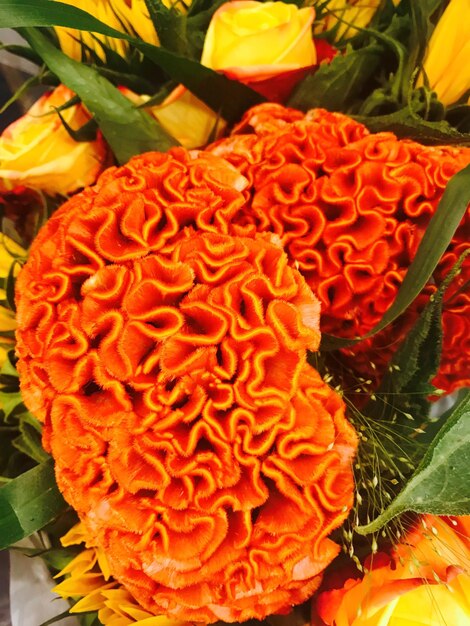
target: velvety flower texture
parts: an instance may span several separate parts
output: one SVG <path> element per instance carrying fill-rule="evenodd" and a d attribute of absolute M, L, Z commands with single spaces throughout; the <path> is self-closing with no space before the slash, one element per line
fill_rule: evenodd
<path fill-rule="evenodd" d="M 426 147 L 411 141 L 399 140 L 391 133 L 370 134 L 365 127 L 344 115 L 317 109 L 304 115 L 277 105 L 269 104 L 256 107 L 247 113 L 232 135 L 212 145 L 209 150 L 233 164 L 251 183 L 245 190 L 246 202 L 232 219 L 229 231 L 236 235 L 251 236 L 258 232 L 271 232 L 278 236 L 289 256 L 320 300 L 322 306 L 321 331 L 348 338 L 365 334 L 381 319 L 394 300 L 427 226 L 451 177 L 470 162 L 470 148 Z M 449 390 L 459 383 L 448 378 L 446 372 L 453 369 L 453 357 L 457 350 L 466 360 L 462 372 L 470 369 L 470 334 L 463 338 L 463 328 L 468 320 L 468 290 L 467 295 L 461 294 L 444 313 L 444 353 L 439 384 Z M 436 279 L 449 269 L 449 259 L 467 243 L 469 212 L 435 274 Z M 369 344 L 359 345 L 353 353 L 367 352 Z M 462 349 L 462 337 L 468 349 Z"/>
<path fill-rule="evenodd" d="M 327 536 L 344 521 L 353 500 L 352 458 L 357 444 L 355 433 L 344 417 L 344 403 L 306 363 L 306 349 L 318 348 L 319 303 L 272 236 L 249 238 L 226 235 L 227 225 L 243 204 L 246 181 L 234 168 L 218 157 L 176 149 L 165 155 L 148 153 L 104 173 L 96 185 L 71 198 L 48 222 L 34 242 L 29 259 L 17 282 L 19 368 L 24 401 L 44 422 L 44 443 L 55 459 L 58 486 L 86 525 L 89 535 L 106 554 L 112 572 L 146 610 L 175 618 L 206 622 L 243 620 L 286 609 L 310 596 L 321 580 L 320 574 L 340 549 Z"/>

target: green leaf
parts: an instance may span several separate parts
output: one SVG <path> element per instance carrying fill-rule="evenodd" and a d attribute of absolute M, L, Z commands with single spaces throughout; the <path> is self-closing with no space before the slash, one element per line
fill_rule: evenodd
<path fill-rule="evenodd" d="M 22 83 L 11 97 L 4 103 L 0 109 L 0 114 L 4 113 L 10 106 L 23 97 L 26 92 L 32 87 L 42 84 L 56 84 L 57 81 L 50 72 L 45 71 L 42 67 L 38 75 L 30 76 Z"/>
<path fill-rule="evenodd" d="M 447 144 L 470 145 L 470 133 L 463 133 L 456 129 L 447 120 L 433 121 L 428 121 L 417 114 L 408 106 L 387 115 L 371 116 L 354 116 L 354 119 L 366 125 L 369 130 L 374 133 L 386 131 L 392 132 L 400 138 L 405 138 L 414 140 L 426 145 L 438 145 Z"/>
<path fill-rule="evenodd" d="M 403 91 L 411 83 L 412 77 L 416 69 L 422 66 L 428 42 L 434 27 L 431 21 L 431 17 L 435 13 L 437 8 L 442 4 L 441 0 L 420 0 L 420 2 L 410 2 L 411 29 L 410 38 L 407 47 L 408 51 L 406 67 L 403 76 Z"/>
<path fill-rule="evenodd" d="M 186 31 L 187 25 L 187 17 L 180 11 L 172 7 L 167 8 L 161 0 L 144 0 L 161 45 L 167 49 L 179 55 L 187 56 L 188 48 L 188 44 Z"/>
<path fill-rule="evenodd" d="M 16 280 L 15 275 L 15 271 L 17 266 L 21 267 L 22 263 L 15 259 L 11 264 L 8 273 L 6 281 L 6 298 L 9 308 L 16 313 L 15 294 L 15 284 Z"/>
<path fill-rule="evenodd" d="M 14 350 L 10 350 L 0 370 L 0 374 L 13 377 L 18 379 L 19 375 L 17 370 L 15 366 L 15 355 Z"/>
<path fill-rule="evenodd" d="M 50 459 L 21 475 L 0 488 L 0 549 L 7 548 L 18 541 L 41 529 L 66 509 L 67 505 L 63 499 L 55 483 L 53 461 Z"/>
<path fill-rule="evenodd" d="M 0 0 L 0 27 L 13 28 L 40 26 L 63 26 L 102 34 L 107 36 L 126 40 L 175 80 L 181 83 L 200 99 L 229 122 L 236 122 L 248 108 L 266 100 L 245 85 L 219 74 L 195 61 L 179 56 L 163 48 L 148 44 L 139 39 L 120 32 L 106 25 L 87 13 L 75 7 L 51 0 Z M 56 63 L 53 70 L 42 54 L 41 56 L 50 68 L 66 84 L 75 91 L 68 78 L 70 63 L 63 61 L 64 57 L 54 47 Z M 93 77 L 92 85 L 88 85 L 88 93 L 97 87 Z M 127 133 L 132 134 L 133 126 L 128 121 Z M 92 77 L 88 73 L 84 83 Z M 92 110 L 86 100 L 82 97 L 87 106 Z M 80 64 L 76 64 L 83 69 L 87 67 Z M 100 93 L 107 90 L 103 88 Z"/>
<path fill-rule="evenodd" d="M 22 397 L 20 392 L 16 390 L 11 392 L 10 391 L 0 390 L 0 405 L 3 410 L 5 415 L 5 419 L 8 420 L 9 416 L 13 413 L 18 406 L 23 407 L 23 402 Z"/>
<path fill-rule="evenodd" d="M 0 44 L 0 50 L 4 50 L 14 55 L 27 60 L 39 66 L 42 64 L 41 58 L 32 50 L 28 47 L 15 44 Z"/>
<path fill-rule="evenodd" d="M 93 118 L 84 124 L 78 129 L 74 129 L 69 125 L 60 111 L 56 108 L 56 113 L 58 114 L 61 121 L 67 132 L 74 141 L 79 142 L 87 142 L 96 140 L 97 132 L 97 125 L 95 120 Z"/>
<path fill-rule="evenodd" d="M 430 445 L 420 464 L 404 488 L 384 512 L 369 524 L 356 527 L 355 531 L 362 535 L 376 532 L 397 516 L 407 511 L 440 515 L 470 515 L 470 391 L 468 391 L 459 403 Z"/>
<path fill-rule="evenodd" d="M 38 464 L 46 461 L 50 457 L 44 450 L 41 443 L 41 435 L 35 427 L 26 421 L 20 421 L 20 435 L 14 439 L 12 443 L 15 448 L 38 463 Z"/>
<path fill-rule="evenodd" d="M 51 71 L 58 76 L 60 80 L 77 94 L 93 115 L 119 162 L 123 164 L 136 154 L 152 150 L 166 151 L 177 143 L 147 112 L 135 108 L 127 98 L 95 69 L 70 59 L 53 45 L 39 30 L 31 28 L 21 29 L 21 33 L 31 46 L 42 58 Z"/>
<path fill-rule="evenodd" d="M 428 420 L 431 403 L 428 396 L 437 390 L 430 383 L 438 371 L 441 356 L 442 342 L 442 303 L 447 288 L 461 269 L 463 263 L 470 253 L 470 249 L 463 253 L 436 292 L 430 298 L 419 317 L 394 355 L 387 370 L 374 394 L 376 399 L 368 403 L 364 410 L 369 420 L 386 420 L 392 418 L 395 425 L 404 424 L 410 429 L 410 414 L 414 420 Z"/>
<path fill-rule="evenodd" d="M 288 106 L 304 111 L 318 107 L 336 111 L 345 109 L 347 103 L 358 96 L 364 84 L 373 73 L 380 61 L 382 49 L 380 45 L 374 43 L 369 46 L 356 50 L 349 48 L 344 55 L 339 54 L 329 63 L 320 65 L 313 75 L 307 76 L 295 89 L 288 102 Z"/>
<path fill-rule="evenodd" d="M 381 321 L 362 337 L 355 339 L 346 339 L 325 334 L 322 337 L 321 350 L 333 350 L 352 345 L 377 333 L 403 313 L 418 295 L 430 279 L 435 268 L 450 242 L 470 202 L 470 164 L 453 176 L 447 185 L 436 212 L 430 221 L 416 254 L 406 274 L 402 284 L 392 305 L 386 312 Z"/>

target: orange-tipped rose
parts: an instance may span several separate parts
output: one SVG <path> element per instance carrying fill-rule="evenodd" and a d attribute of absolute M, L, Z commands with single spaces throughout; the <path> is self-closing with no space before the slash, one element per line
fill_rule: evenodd
<path fill-rule="evenodd" d="M 66 195 L 72 193 L 85 186 L 93 184 L 102 170 L 107 156 L 107 150 L 104 141 L 99 134 L 96 140 L 77 142 L 69 134 L 55 109 L 63 105 L 73 98 L 74 94 L 66 87 L 61 85 L 51 92 L 41 97 L 26 114 L 5 129 L 0 139 L 0 191 L 10 190 L 19 184 L 43 191 L 51 195 L 60 194 Z M 67 124 L 75 130 L 83 126 L 91 117 L 82 104 L 75 104 L 61 111 L 61 115 Z"/>
<path fill-rule="evenodd" d="M 305 600 L 319 586 L 321 572 L 340 550 L 327 536 L 344 521 L 353 500 L 352 458 L 356 448 L 356 435 L 344 416 L 344 403 L 306 363 L 306 349 L 318 347 L 319 303 L 273 237 L 245 238 L 227 235 L 227 224 L 243 204 L 246 181 L 230 164 L 210 154 L 189 154 L 177 148 L 166 155 L 150 153 L 132 159 L 126 166 L 105 171 L 96 186 L 73 197 L 51 218 L 36 239 L 17 283 L 19 368 L 24 401 L 44 422 L 44 443 L 55 459 L 58 485 L 107 556 L 113 574 L 147 610 L 175 618 L 206 622 L 257 619 Z"/>
<path fill-rule="evenodd" d="M 418 626 L 463 626 L 470 623 L 470 517 L 454 518 L 440 518 L 425 516 L 415 530 L 389 555 L 379 554 L 371 559 L 363 579 L 348 579 L 342 587 L 321 593 L 313 607 L 313 626 Z"/>
<path fill-rule="evenodd" d="M 258 2 L 254 0 L 239 0 L 225 3 L 215 12 L 207 32 L 202 55 L 201 63 L 213 69 L 222 71 L 230 77 L 250 85 L 254 89 L 272 99 L 284 99 L 304 74 L 304 70 L 316 64 L 317 58 L 311 30 L 315 14 L 314 9 L 310 7 L 300 9 L 294 5 L 281 2 Z"/>

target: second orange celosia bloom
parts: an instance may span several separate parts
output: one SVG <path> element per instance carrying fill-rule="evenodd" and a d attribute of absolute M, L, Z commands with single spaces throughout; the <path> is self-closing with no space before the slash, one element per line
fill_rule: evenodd
<path fill-rule="evenodd" d="M 127 166 L 107 170 L 96 185 L 75 196 L 53 216 L 35 240 L 29 260 L 18 279 L 18 364 L 25 403 L 44 421 L 44 443 L 55 459 L 58 485 L 108 559 L 112 574 L 152 613 L 205 622 L 246 620 L 285 610 L 310 596 L 320 583 L 322 571 L 340 550 L 327 536 L 344 521 L 353 500 L 352 459 L 357 445 L 355 432 L 345 419 L 343 402 L 306 363 L 306 348 L 316 349 L 319 342 L 319 302 L 272 236 L 248 238 L 226 234 L 232 217 L 242 208 L 247 180 L 227 162 L 210 154 L 189 154 L 180 148 L 166 155 L 149 153 L 133 159 Z"/>
<path fill-rule="evenodd" d="M 249 110 L 231 136 L 216 143 L 208 149 L 228 160 L 249 180 L 251 188 L 246 203 L 231 220 L 230 233 L 248 236 L 261 232 L 271 232 L 279 237 L 291 260 L 295 263 L 322 304 L 321 332 L 348 338 L 363 336 L 378 323 L 394 300 L 450 178 L 470 162 L 469 148 L 430 147 L 397 138 L 391 133 L 370 134 L 365 127 L 345 115 L 315 109 L 303 116 L 298 112 L 268 103 Z M 452 315 L 443 314 L 449 322 L 445 328 L 442 366 L 438 384 L 449 391 L 468 380 L 470 349 L 464 350 L 456 342 L 456 337 L 463 337 L 468 318 L 468 295 L 461 293 L 458 301 L 449 299 Z M 442 279 L 444 269 L 448 270 L 468 240 L 469 210 L 434 275 L 436 282 Z M 459 373 L 452 375 L 453 359 L 457 345 L 461 355 Z M 466 277 L 470 270 L 470 263 L 462 270 Z M 368 351 L 359 344 L 355 351 Z"/>

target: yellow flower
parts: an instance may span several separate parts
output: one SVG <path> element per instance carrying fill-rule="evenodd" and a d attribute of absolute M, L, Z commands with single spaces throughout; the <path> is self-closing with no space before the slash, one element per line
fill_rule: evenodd
<path fill-rule="evenodd" d="M 180 85 L 168 97 L 160 106 L 153 107 L 148 110 L 170 134 L 174 137 L 187 149 L 202 147 L 207 144 L 211 137 L 214 139 L 219 137 L 227 124 L 217 116 L 215 112 L 206 105 L 189 91 Z"/>
<path fill-rule="evenodd" d="M 179 141 L 182 146 L 188 149 L 198 148 L 206 145 L 210 139 L 216 139 L 221 135 L 226 125 L 225 121 L 219 118 L 216 113 L 180 84 L 170 94 L 159 106 L 151 106 L 146 109 L 149 114 L 156 118 L 164 129 Z M 140 96 L 126 88 L 120 88 L 121 92 L 136 105 L 143 105 L 149 96 Z"/>
<path fill-rule="evenodd" d="M 329 30 L 338 25 L 334 35 L 337 42 L 341 39 L 351 37 L 357 34 L 359 28 L 364 28 L 368 26 L 382 0 L 330 0 L 324 9 L 327 13 L 323 21 L 319 30 Z"/>
<path fill-rule="evenodd" d="M 110 576 L 108 563 L 105 554 L 101 549 L 94 546 L 89 537 L 83 524 L 79 523 L 70 530 L 61 540 L 63 547 L 85 543 L 85 548 L 64 568 L 54 578 L 66 578 L 52 590 L 65 599 L 72 598 L 76 601 L 69 613 L 82 613 L 92 611 L 97 611 L 100 622 L 105 626 L 192 626 L 192 624 L 170 619 L 164 616 L 156 616 L 148 612 L 136 602 L 129 592 Z"/>
<path fill-rule="evenodd" d="M 210 23 L 204 44 L 201 63 L 213 69 L 229 71 L 231 76 L 243 82 L 258 81 L 283 73 L 311 66 L 316 63 L 316 51 L 312 36 L 311 29 L 315 13 L 312 7 L 299 9 L 294 5 L 281 2 L 258 2 L 250 0 L 224 3 L 215 13 Z"/>
<path fill-rule="evenodd" d="M 424 64 L 424 71 L 431 88 L 435 91 L 442 102 L 447 105 L 458 101 L 470 87 L 470 0 L 450 0 L 430 39 Z M 422 76 L 417 84 L 423 84 Z"/>
<path fill-rule="evenodd" d="M 107 155 L 106 145 L 100 135 L 93 141 L 77 142 L 69 135 L 58 114 L 53 110 L 67 102 L 75 95 L 67 87 L 61 85 L 53 91 L 41 97 L 26 114 L 6 128 L 0 138 L 0 191 L 10 190 L 19 185 L 23 185 L 52 194 L 69 194 L 85 186 L 93 184 L 104 165 Z M 90 116 L 82 104 L 76 104 L 63 110 L 62 115 L 67 124 L 76 130 L 89 121 Z"/>
<path fill-rule="evenodd" d="M 85 11 L 116 30 L 139 37 L 146 42 L 155 45 L 159 45 L 159 40 L 148 11 L 145 0 L 59 0 Z M 101 59 L 105 61 L 105 54 L 99 42 L 103 43 L 122 56 L 126 54 L 128 45 L 125 41 L 74 29 L 56 26 L 55 30 L 59 40 L 60 47 L 68 56 L 81 61 L 83 48 L 81 43 L 95 51 Z M 163 4 L 168 7 L 173 6 L 183 11 L 190 4 L 192 0 L 163 0 Z"/>
<path fill-rule="evenodd" d="M 318 596 L 312 622 L 314 626 L 460 626 L 470 625 L 470 516 L 447 518 L 426 516 L 416 528 L 388 555 L 380 553 L 375 555 L 366 567 L 367 571 L 362 579 L 348 579 L 341 588 L 325 591 Z"/>

